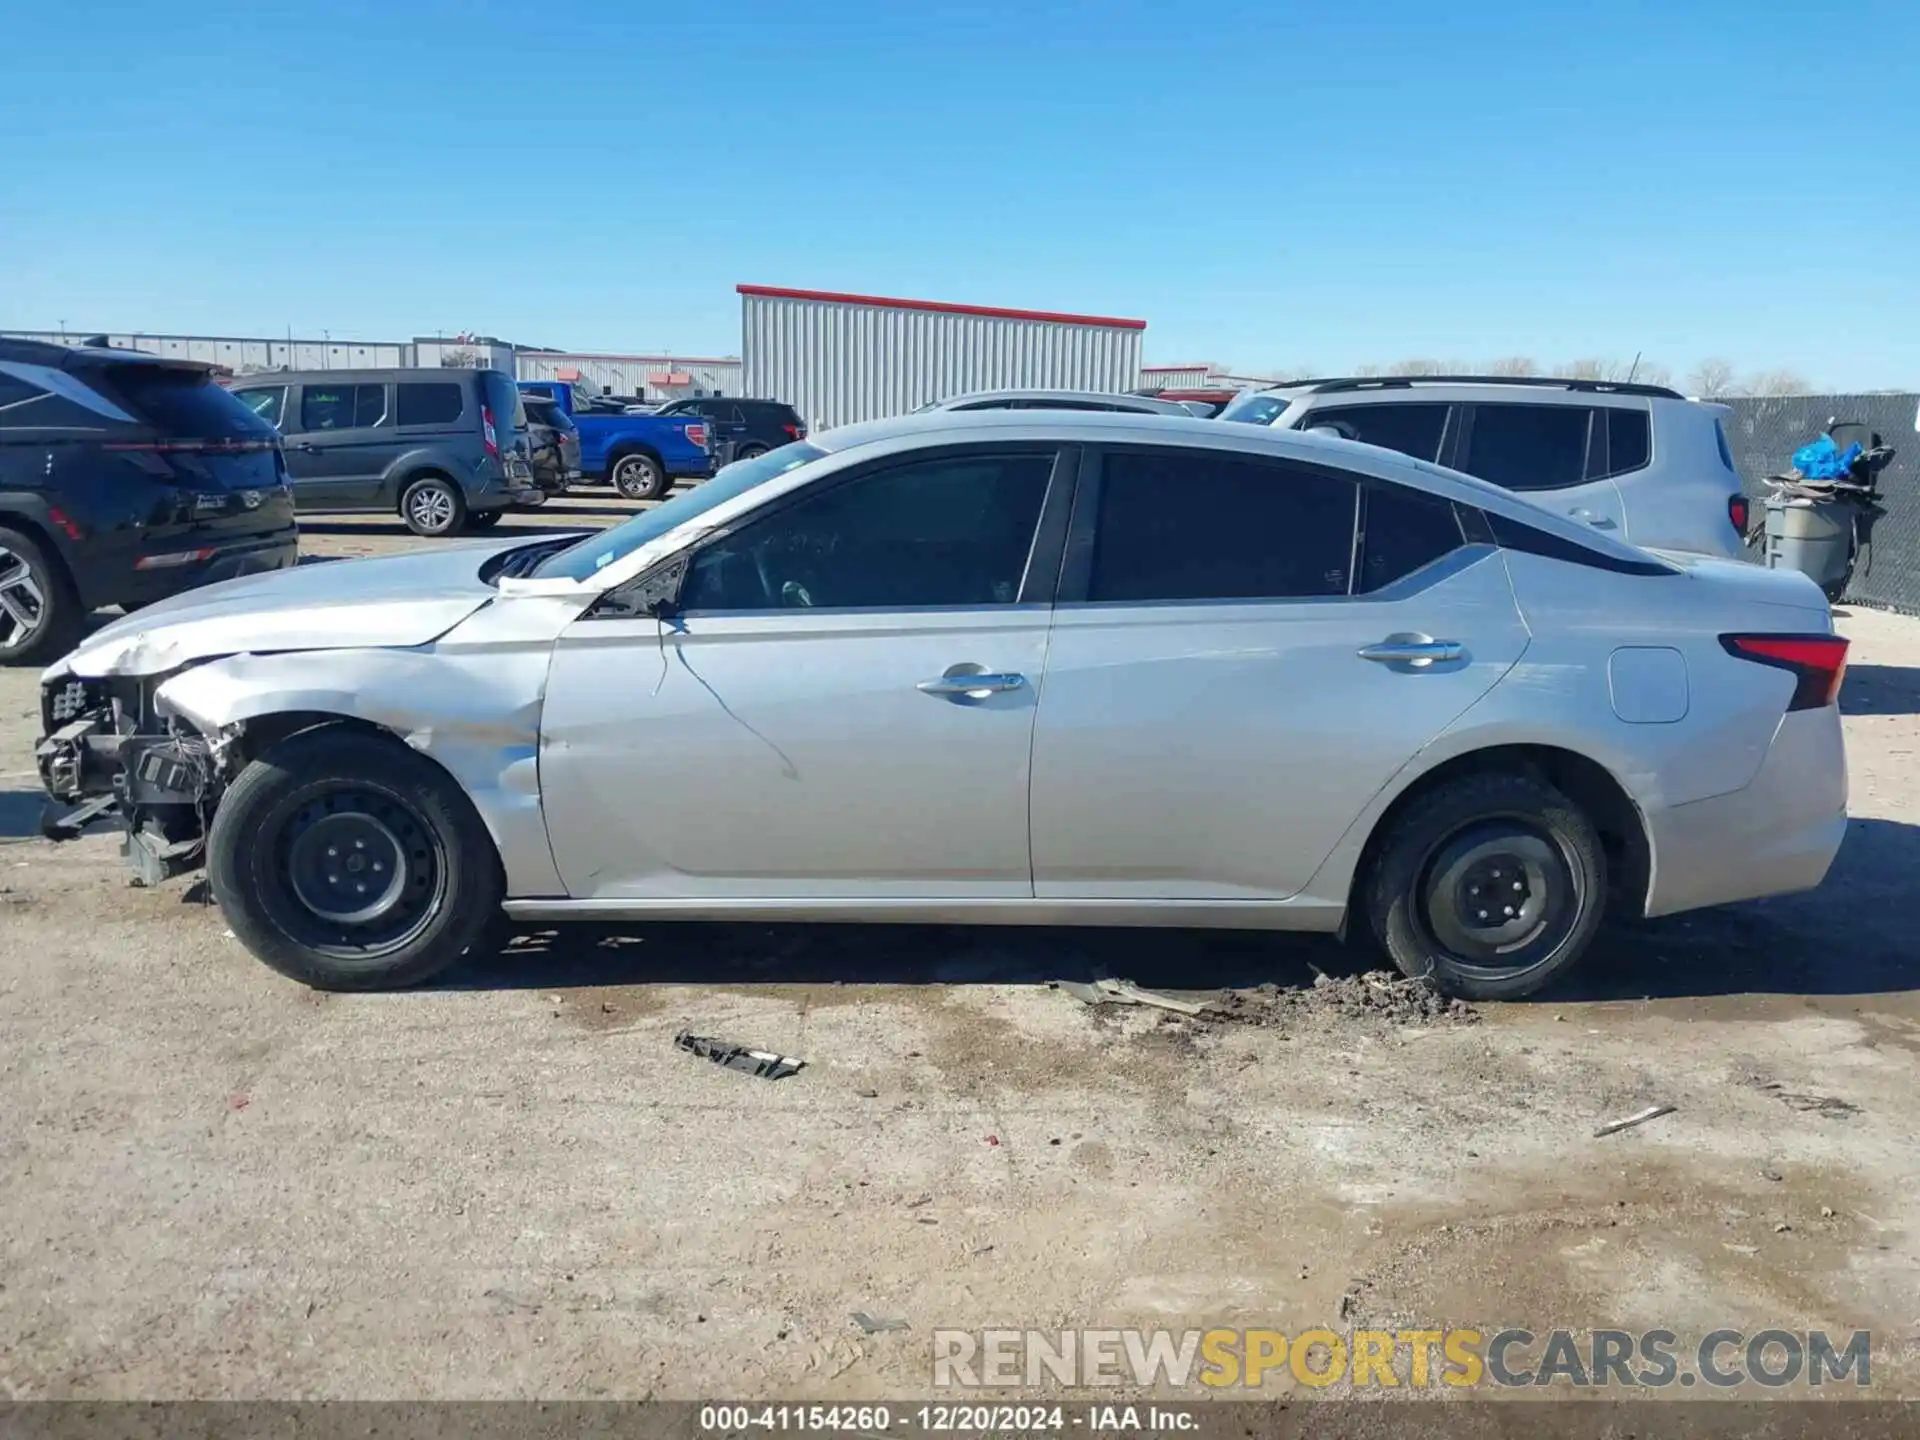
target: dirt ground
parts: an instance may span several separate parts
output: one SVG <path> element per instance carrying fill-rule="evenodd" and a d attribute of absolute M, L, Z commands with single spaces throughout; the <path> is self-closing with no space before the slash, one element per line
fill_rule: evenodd
<path fill-rule="evenodd" d="M 411 994 L 328 998 L 282 980 L 244 953 L 196 884 L 130 889 L 109 835 L 57 848 L 34 837 L 36 676 L 0 671 L 0 1378 L 15 1397 L 902 1397 L 930 1395 L 935 1327 L 1482 1326 L 1872 1331 L 1874 1392 L 1920 1397 L 1920 1127 L 1914 1102 L 1920 1052 L 1920 622 L 1857 610 L 1840 622 L 1856 643 L 1844 702 L 1857 819 L 1821 890 L 1610 934 L 1579 976 L 1534 1003 L 1445 1008 L 1366 978 L 1364 959 L 1324 940 L 1234 934 L 691 925 L 523 932 L 442 984 Z M 1223 999 L 1198 1020 L 1083 1002 L 1046 982 L 1107 975 Z M 804 1058 L 793 1079 L 762 1081 L 675 1050 L 682 1026 Z M 412 543 L 380 521 L 313 526 L 317 553 L 370 553 Z M 536 523 L 605 523 L 631 507 L 592 498 L 557 507 Z M 1658 1101 L 1674 1113 L 1602 1139 L 1594 1128 Z M 865 1334 L 855 1310 L 908 1326 Z"/>

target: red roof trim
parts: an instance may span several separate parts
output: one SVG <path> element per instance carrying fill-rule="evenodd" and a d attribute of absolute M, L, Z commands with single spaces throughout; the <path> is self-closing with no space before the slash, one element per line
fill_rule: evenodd
<path fill-rule="evenodd" d="M 520 356 L 536 361 L 555 363 L 571 360 L 597 360 L 704 365 L 739 365 L 743 363 L 740 357 L 702 357 L 677 355 L 588 352 L 562 352 L 520 351 Z"/>
<path fill-rule="evenodd" d="M 746 295 L 863 305 L 965 315 L 1144 330 L 1148 322 L 1138 319 L 979 306 L 892 297 L 741 284 L 736 287 L 738 294 Z"/>

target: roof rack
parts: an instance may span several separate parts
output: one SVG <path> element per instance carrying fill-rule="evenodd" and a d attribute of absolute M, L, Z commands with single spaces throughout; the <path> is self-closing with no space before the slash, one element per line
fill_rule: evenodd
<path fill-rule="evenodd" d="M 1374 389 L 1402 389 L 1424 384 L 1466 384 L 1556 388 L 1575 392 L 1628 395 L 1657 398 L 1684 399 L 1683 395 L 1669 387 L 1626 381 L 1596 380 L 1534 376 L 1448 375 L 1418 375 L 1305 379 L 1285 382 L 1270 388 L 1307 389 L 1317 394 Z"/>

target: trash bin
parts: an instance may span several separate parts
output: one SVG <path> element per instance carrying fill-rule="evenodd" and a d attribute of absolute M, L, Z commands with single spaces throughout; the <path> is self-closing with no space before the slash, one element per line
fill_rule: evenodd
<path fill-rule="evenodd" d="M 1806 574 L 1829 593 L 1846 578 L 1852 535 L 1852 510 L 1849 505 L 1799 498 L 1768 500 L 1766 507 L 1766 562 L 1769 568 L 1791 568 Z"/>

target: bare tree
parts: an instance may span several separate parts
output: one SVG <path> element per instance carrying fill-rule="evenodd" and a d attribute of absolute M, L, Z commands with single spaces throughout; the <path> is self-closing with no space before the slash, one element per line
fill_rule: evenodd
<path fill-rule="evenodd" d="M 1748 379 L 1744 387 L 1746 393 L 1757 396 L 1805 395 L 1813 392 L 1813 385 L 1804 377 L 1789 369 L 1778 368 L 1759 372 Z"/>
<path fill-rule="evenodd" d="M 1538 375 L 1540 371 L 1537 362 L 1530 357 L 1520 356 L 1510 356 L 1492 360 L 1487 367 L 1487 373 L 1499 376 L 1525 377 Z"/>
<path fill-rule="evenodd" d="M 1595 358 L 1573 360 L 1564 367 L 1563 373 L 1567 378 L 1594 381 L 1605 379 L 1609 368 L 1608 362 Z"/>
<path fill-rule="evenodd" d="M 1709 399 L 1732 393 L 1735 385 L 1735 366 L 1725 358 L 1711 357 L 1699 362 L 1689 374 L 1686 384 L 1690 394 Z"/>
<path fill-rule="evenodd" d="M 1365 378 L 1382 376 L 1387 373 L 1387 368 L 1377 363 L 1369 363 L 1355 367 L 1353 373 L 1355 377 Z"/>
<path fill-rule="evenodd" d="M 1629 374 L 1621 378 L 1629 378 L 1636 383 L 1668 387 L 1673 384 L 1673 373 L 1669 367 L 1659 363 L 1642 361 L 1636 370 L 1630 368 Z"/>

